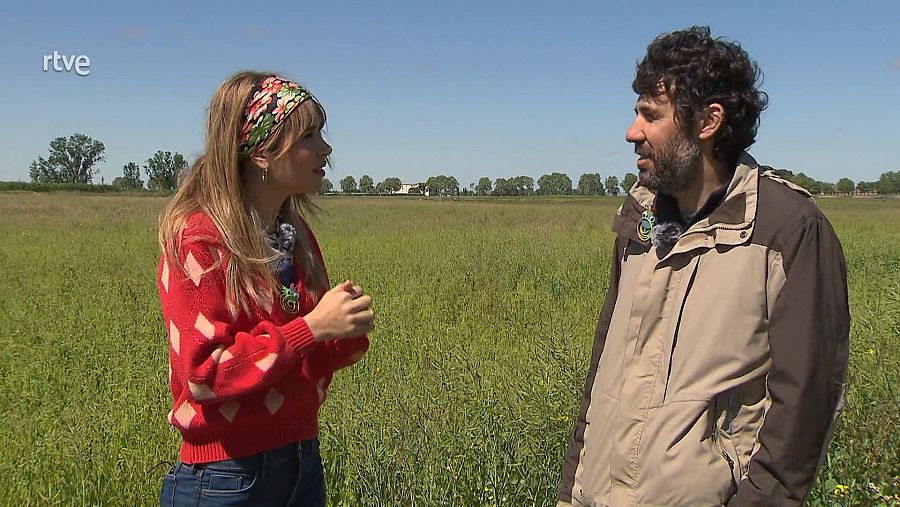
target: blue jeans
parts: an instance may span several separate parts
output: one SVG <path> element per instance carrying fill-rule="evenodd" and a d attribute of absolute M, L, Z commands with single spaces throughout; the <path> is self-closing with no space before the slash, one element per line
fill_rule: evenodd
<path fill-rule="evenodd" d="M 164 478 L 160 493 L 160 505 L 173 507 L 266 506 L 288 506 L 323 507 L 326 499 L 324 473 L 317 438 L 291 444 L 243 458 L 191 465 L 178 462 Z"/>

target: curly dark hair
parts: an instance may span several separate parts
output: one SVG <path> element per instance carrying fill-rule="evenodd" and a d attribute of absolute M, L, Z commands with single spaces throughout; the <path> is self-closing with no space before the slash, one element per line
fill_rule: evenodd
<path fill-rule="evenodd" d="M 648 47 L 646 56 L 638 65 L 632 88 L 640 96 L 657 96 L 664 90 L 675 107 L 675 118 L 684 129 L 693 125 L 698 113 L 712 103 L 718 103 L 725 109 L 725 120 L 714 140 L 714 155 L 720 160 L 735 166 L 741 153 L 755 142 L 760 114 L 768 105 L 768 96 L 756 87 L 762 76 L 758 66 L 736 42 L 711 37 L 709 27 L 693 27 L 688 29 L 659 35 Z"/>

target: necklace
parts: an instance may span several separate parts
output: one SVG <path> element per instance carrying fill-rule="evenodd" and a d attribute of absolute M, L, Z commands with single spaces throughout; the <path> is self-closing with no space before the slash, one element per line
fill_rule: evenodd
<path fill-rule="evenodd" d="M 296 231 L 291 224 L 279 220 L 275 233 L 266 235 L 267 244 L 278 251 L 281 257 L 275 266 L 274 273 L 281 286 L 280 293 L 280 301 L 282 309 L 288 314 L 296 314 L 299 310 L 299 291 L 294 275 L 294 257 L 293 250 L 295 241 Z"/>

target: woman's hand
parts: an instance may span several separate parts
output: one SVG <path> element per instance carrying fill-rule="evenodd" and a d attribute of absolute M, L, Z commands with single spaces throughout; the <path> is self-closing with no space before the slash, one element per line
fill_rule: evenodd
<path fill-rule="evenodd" d="M 325 293 L 315 308 L 304 317 L 316 341 L 347 338 L 362 335 L 373 329 L 375 315 L 371 308 L 372 300 L 370 296 L 364 294 L 362 288 L 347 280 Z"/>

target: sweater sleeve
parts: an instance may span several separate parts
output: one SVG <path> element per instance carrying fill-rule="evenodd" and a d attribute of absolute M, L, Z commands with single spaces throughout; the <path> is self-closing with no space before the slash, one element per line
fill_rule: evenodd
<path fill-rule="evenodd" d="M 749 468 L 729 506 L 772 505 L 785 506 L 803 505 L 815 479 L 817 468 L 829 442 L 833 423 L 840 406 L 847 372 L 850 316 L 848 306 L 846 267 L 840 243 L 827 221 L 821 215 L 811 217 L 780 246 L 785 267 L 786 281 L 770 315 L 769 341 L 772 364 L 767 379 L 767 394 L 771 403 L 758 434 L 756 449 L 749 463 Z"/>
<path fill-rule="evenodd" d="M 182 247 L 179 252 L 178 266 L 164 253 L 160 262 L 159 290 L 170 347 L 170 360 L 173 371 L 179 372 L 178 378 L 186 379 L 191 398 L 198 403 L 221 402 L 240 397 L 273 384 L 295 364 L 297 356 L 312 348 L 315 344 L 312 333 L 302 317 L 281 326 L 262 320 L 249 331 L 233 329 L 233 320 L 225 302 L 225 250 L 214 227 L 192 227 L 190 220 Z"/>
<path fill-rule="evenodd" d="M 362 359 L 369 347 L 369 341 L 367 335 L 337 340 L 325 340 L 309 354 L 309 374 L 314 378 L 320 378 L 328 376 L 339 370 L 355 363 Z"/>

